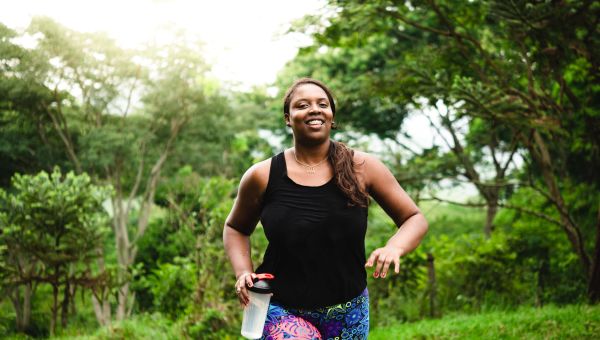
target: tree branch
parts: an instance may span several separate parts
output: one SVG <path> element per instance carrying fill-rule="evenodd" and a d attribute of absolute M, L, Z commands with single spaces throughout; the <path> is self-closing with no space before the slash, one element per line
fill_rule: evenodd
<path fill-rule="evenodd" d="M 511 140 L 511 144 L 509 148 L 511 151 L 507 160 L 504 166 L 502 166 L 501 171 L 503 178 L 507 170 L 509 165 L 512 161 L 515 153 L 516 153 L 518 146 L 518 137 L 518 133 L 513 136 Z"/>
<path fill-rule="evenodd" d="M 143 173 L 145 162 L 145 151 L 146 145 L 145 141 L 142 141 L 140 151 L 140 158 L 141 156 L 140 162 L 133 187 L 129 195 L 127 200 L 126 211 L 129 212 L 131 207 L 131 204 L 135 196 L 136 195 L 140 185 Z"/>
<path fill-rule="evenodd" d="M 527 214 L 534 216 L 556 225 L 561 227 L 563 226 L 562 222 L 551 217 L 538 211 L 527 208 L 506 204 L 498 202 L 497 205 L 500 207 L 518 211 Z M 434 196 L 428 198 L 422 198 L 423 201 L 436 201 L 456 205 L 468 207 L 474 207 L 483 208 L 487 207 L 487 203 L 466 203 L 460 202 L 444 199 Z"/>
<path fill-rule="evenodd" d="M 153 166 L 149 177 L 147 181 L 146 188 L 142 201 L 138 223 L 138 228 L 136 236 L 130 246 L 131 250 L 130 255 L 130 261 L 135 257 L 137 250 L 137 242 L 144 234 L 148 224 L 149 214 L 152 203 L 162 168 L 171 150 L 173 144 L 183 126 L 187 120 L 187 117 L 180 117 L 173 119 L 171 127 L 171 133 L 169 138 L 162 153 Z"/>
<path fill-rule="evenodd" d="M 51 119 L 55 130 L 63 142 L 67 152 L 67 155 L 73 164 L 77 173 L 79 174 L 83 173 L 81 165 L 75 152 L 74 146 L 70 137 L 66 120 L 64 119 L 62 111 L 61 100 L 58 95 L 57 88 L 54 88 L 54 94 L 55 100 L 57 104 L 57 109 L 58 117 L 53 113 L 49 106 L 45 103 L 42 104 L 46 112 Z M 60 119 L 62 122 L 62 127 L 59 121 Z"/>
<path fill-rule="evenodd" d="M 141 71 L 141 67 L 139 64 L 137 70 L 136 68 L 136 73 L 130 90 L 128 95 L 127 102 L 125 110 L 123 114 L 123 118 L 126 118 L 128 114 L 130 107 L 134 90 Z"/>

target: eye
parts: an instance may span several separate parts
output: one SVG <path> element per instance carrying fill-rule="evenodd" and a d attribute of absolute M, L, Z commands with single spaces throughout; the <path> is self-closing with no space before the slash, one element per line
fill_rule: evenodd
<path fill-rule="evenodd" d="M 299 103 L 297 106 L 297 108 L 304 109 L 308 107 L 309 105 L 306 103 Z"/>
<path fill-rule="evenodd" d="M 328 104 L 323 102 L 324 103 L 321 103 L 319 104 L 321 108 L 327 108 L 328 106 Z"/>

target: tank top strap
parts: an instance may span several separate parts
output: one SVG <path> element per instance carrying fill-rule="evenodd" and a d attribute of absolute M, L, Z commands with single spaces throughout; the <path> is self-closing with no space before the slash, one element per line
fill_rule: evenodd
<path fill-rule="evenodd" d="M 273 190 L 278 188 L 282 180 L 286 174 L 286 168 L 284 156 L 284 151 L 271 158 L 271 162 L 270 166 L 269 177 L 267 187 L 265 191 L 265 198 L 267 201 L 269 197 Z"/>

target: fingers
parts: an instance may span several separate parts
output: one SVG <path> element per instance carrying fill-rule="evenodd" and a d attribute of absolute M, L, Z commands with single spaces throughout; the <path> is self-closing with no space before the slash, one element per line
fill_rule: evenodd
<path fill-rule="evenodd" d="M 244 283 L 245 277 L 244 279 L 244 274 L 236 283 L 236 293 L 239 301 L 242 308 L 246 306 L 249 300 L 249 297 Z"/>
<path fill-rule="evenodd" d="M 253 287 L 253 279 L 257 277 L 255 273 L 245 273 L 240 276 L 236 282 L 235 287 L 237 296 L 241 306 L 243 309 L 249 302 L 249 293 L 247 287 Z"/>
<path fill-rule="evenodd" d="M 372 267 L 377 257 L 379 248 L 378 250 L 373 251 L 369 257 L 365 265 L 367 267 Z"/>
<path fill-rule="evenodd" d="M 379 277 L 384 278 L 385 276 L 390 263 L 386 254 L 381 254 L 378 256 L 376 268 L 374 275 L 376 278 Z"/>
<path fill-rule="evenodd" d="M 373 274 L 373 278 L 385 278 L 388 274 L 389 269 L 392 262 L 394 263 L 394 272 L 399 274 L 400 268 L 400 260 L 399 255 L 392 254 L 383 248 L 379 248 L 372 252 L 366 263 L 364 267 L 373 267 L 375 264 L 375 270 Z"/>
<path fill-rule="evenodd" d="M 242 308 L 246 308 L 245 307 L 247 304 L 247 302 L 241 294 L 238 294 L 238 300 L 240 304 L 241 309 Z"/>
<path fill-rule="evenodd" d="M 246 275 L 244 276 L 245 278 L 245 285 L 248 287 L 252 287 L 253 285 L 253 278 L 251 274 L 250 275 Z"/>

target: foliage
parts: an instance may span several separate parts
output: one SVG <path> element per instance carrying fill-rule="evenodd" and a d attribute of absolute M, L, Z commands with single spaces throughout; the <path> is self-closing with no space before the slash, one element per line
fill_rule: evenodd
<path fill-rule="evenodd" d="M 233 332 L 239 321 L 240 314 L 235 295 L 231 290 L 232 279 L 228 261 L 223 251 L 222 236 L 222 229 L 233 202 L 234 194 L 234 180 L 219 177 L 203 178 L 188 166 L 180 168 L 177 175 L 164 182 L 158 189 L 157 200 L 164 210 L 164 214 L 153 221 L 154 229 L 146 235 L 140 244 L 140 260 L 144 265 L 135 289 L 139 297 L 141 310 L 157 310 L 165 315 L 183 322 L 183 330 L 191 337 L 214 335 L 215 340 L 224 334 Z M 261 254 L 263 249 L 255 252 Z"/>
<path fill-rule="evenodd" d="M 412 171 L 429 183 L 448 176 L 467 181 L 476 187 L 487 208 L 485 231 L 488 238 L 494 229 L 493 221 L 496 213 L 517 187 L 534 186 L 557 213 L 552 220 L 562 226 L 567 238 L 561 241 L 569 243 L 580 262 L 590 301 L 600 301 L 600 238 L 596 237 L 598 218 L 598 173 L 591 171 L 600 165 L 599 120 L 597 58 L 600 42 L 597 37 L 597 15 L 600 8 L 597 3 L 583 0 L 565 3 L 520 1 L 507 2 L 494 0 L 470 2 L 440 0 L 434 1 L 332 1 L 328 2 L 330 10 L 320 17 L 309 17 L 301 28 L 312 33 L 314 44 L 301 50 L 280 76 L 312 75 L 328 82 L 350 102 L 344 112 L 360 130 L 392 139 L 398 138 L 407 111 L 421 111 L 427 116 L 434 130 L 455 160 L 444 167 L 437 166 L 441 157 L 426 157 L 429 150 L 417 150 L 415 163 L 425 160 L 433 164 L 419 168 L 430 173 Z M 569 193 L 575 191 L 593 199 L 576 208 L 566 203 Z M 548 214 L 539 210 L 521 209 L 532 215 L 547 219 Z M 516 153 L 524 163 L 520 170 L 512 160 Z M 370 110 L 361 110 L 365 104 Z"/>
<path fill-rule="evenodd" d="M 510 246 L 517 256 L 515 264 L 523 267 L 534 275 L 530 279 L 534 282 L 538 290 L 535 294 L 538 304 L 551 303 L 563 304 L 581 300 L 584 296 L 585 286 L 581 279 L 585 275 L 581 271 L 577 258 L 573 253 L 568 243 L 565 242 L 565 235 L 558 225 L 549 223 L 545 220 L 521 213 L 517 210 L 504 210 L 499 213 L 497 220 L 497 225 L 502 232 L 510 236 Z M 528 206 L 544 212 L 550 216 L 557 217 L 557 213 L 538 192 L 530 188 L 524 188 L 519 190 L 511 197 L 510 202 L 516 206 Z M 583 195 L 573 192 L 569 197 L 568 205 L 577 206 L 584 206 L 588 204 L 583 202 L 579 203 L 576 201 L 593 201 L 599 199 L 591 195 Z"/>
<path fill-rule="evenodd" d="M 195 268 L 189 259 L 181 258 L 174 258 L 174 264 L 169 263 L 161 264 L 148 275 L 142 277 L 141 285 L 149 289 L 152 294 L 152 298 L 155 310 L 173 319 L 176 319 L 185 312 L 191 302 L 192 294 L 196 284 Z"/>
<path fill-rule="evenodd" d="M 438 275 L 439 288 L 438 295 L 440 305 L 451 310 L 458 310 L 474 312 L 493 306 L 511 306 L 529 303 L 536 283 L 531 278 L 528 269 L 516 263 L 517 254 L 510 246 L 505 235 L 496 232 L 490 239 L 486 239 L 481 235 L 472 235 L 460 237 L 452 242 L 446 237 L 439 238 L 433 246 L 436 256 L 436 268 Z"/>
<path fill-rule="evenodd" d="M 230 150 L 229 142 L 250 120 L 236 118 L 219 84 L 207 76 L 210 67 L 205 63 L 199 42 L 178 34 L 168 45 L 151 46 L 138 50 L 123 49 L 107 36 L 96 33 L 82 33 L 71 30 L 47 18 L 35 18 L 26 32 L 37 38 L 33 50 L 40 63 L 35 63 L 25 58 L 16 59 L 16 63 L 22 66 L 22 74 L 10 73 L 14 78 L 29 77 L 48 94 L 38 105 L 42 116 L 48 119 L 52 134 L 62 142 L 62 153 L 67 156 L 71 167 L 79 173 L 87 170 L 98 183 L 111 183 L 115 190 L 111 199 L 116 257 L 116 280 L 120 283 L 116 318 L 124 319 L 135 298 L 129 295 L 131 277 L 137 275 L 135 262 L 139 241 L 148 229 L 156 189 L 163 175 L 169 174 L 185 164 L 191 164 L 202 174 L 228 173 L 227 169 L 236 166 L 237 160 L 224 157 L 224 150 Z M 97 316 L 100 324 L 107 324 L 112 317 L 108 293 L 97 296 L 103 306 Z M 101 267 L 109 267 L 111 263 L 101 262 Z"/>
<path fill-rule="evenodd" d="M 239 338 L 239 326 L 242 322 L 235 322 L 229 323 L 225 320 L 229 319 L 223 312 L 215 309 L 207 309 L 202 315 L 201 319 L 195 323 L 190 325 L 185 331 L 187 336 L 194 339 L 200 338 L 209 340 L 230 339 Z"/>
<path fill-rule="evenodd" d="M 93 253 L 104 236 L 107 224 L 107 215 L 101 205 L 111 191 L 106 188 L 93 185 L 88 175 L 75 175 L 72 171 L 63 176 L 59 168 L 55 168 L 51 175 L 43 171 L 35 176 L 15 174 L 12 183 L 14 193 L 8 194 L 0 192 L 2 200 L 2 240 L 4 245 L 20 252 L 24 255 L 42 263 L 44 267 L 53 268 L 80 261 L 84 263 L 95 257 Z"/>
<path fill-rule="evenodd" d="M 41 113 L 40 108 L 43 102 L 52 96 L 51 92 L 37 81 L 34 75 L 27 74 L 27 69 L 35 65 L 42 63 L 42 59 L 36 53 L 14 43 L 13 39 L 19 36 L 17 32 L 0 23 L 0 186 L 7 188 L 14 173 L 32 173 L 43 169 L 49 172 L 54 164 L 64 164 L 66 160 L 62 153 L 58 152 L 60 148 L 60 140 L 53 135 L 50 125 L 50 118 Z"/>
<path fill-rule="evenodd" d="M 72 171 L 63 176 L 59 168 L 55 168 L 50 176 L 44 171 L 34 176 L 16 174 L 12 181 L 12 192 L 8 194 L 0 189 L 0 243 L 4 248 L 3 261 L 7 266 L 3 276 L 2 286 L 9 291 L 16 310 L 18 328 L 27 328 L 31 311 L 31 304 L 32 285 L 49 284 L 53 287 L 54 301 L 52 307 L 52 320 L 51 333 L 55 329 L 58 310 L 58 293 L 61 288 L 65 291 L 62 304 L 63 326 L 66 326 L 67 309 L 71 304 L 72 290 L 76 286 L 88 286 L 95 281 L 90 267 L 92 261 L 98 257 L 98 249 L 102 244 L 107 232 L 108 216 L 101 205 L 111 191 L 107 188 L 93 185 L 87 174 L 75 175 Z M 22 302 L 20 295 L 22 285 L 25 295 Z"/>
<path fill-rule="evenodd" d="M 322 14 L 305 18 L 294 26 L 311 34 L 315 44 L 302 49 L 277 78 L 275 86 L 282 90 L 299 76 L 312 76 L 325 81 L 337 95 L 337 121 L 342 128 L 334 137 L 357 147 L 388 147 L 381 155 L 397 178 L 421 207 L 430 223 L 430 232 L 419 249 L 402 258 L 401 273 L 382 280 L 368 279 L 373 337 L 590 337 L 598 332 L 596 307 L 573 306 L 561 308 L 519 309 L 513 314 L 495 312 L 530 305 L 581 303 L 587 289 L 593 292 L 597 257 L 599 134 L 597 2 L 580 0 L 566 1 L 338 1 L 330 0 Z M 29 335 L 49 336 L 52 311 L 66 310 L 72 326 L 60 329 L 64 337 L 117 338 L 238 338 L 241 313 L 232 289 L 233 277 L 223 250 L 222 227 L 234 199 L 238 176 L 254 162 L 268 157 L 290 137 L 283 126 L 280 101 L 262 86 L 245 93 L 230 92 L 212 78 L 198 42 L 180 34 L 170 44 L 127 51 L 103 34 L 75 32 L 47 18 L 35 18 L 25 33 L 0 25 L 0 186 L 6 188 L 15 173 L 31 174 L 54 168 L 71 169 L 82 176 L 60 174 L 53 189 L 53 177 L 18 175 L 23 187 L 0 191 L 0 281 L 0 336 L 12 336 L 23 329 L 8 324 L 25 316 L 23 305 L 31 304 Z M 366 253 L 384 244 L 397 228 L 375 203 L 370 208 Z M 480 196 L 458 201 L 466 206 L 448 205 L 426 194 L 467 182 L 477 187 Z M 118 298 L 121 318 L 133 313 L 131 320 L 115 323 L 109 314 L 104 327 L 94 333 L 92 315 L 98 315 L 92 295 L 110 310 Z M 431 315 L 432 301 L 437 314 L 484 313 L 478 317 L 460 317 L 392 327 L 400 321 L 415 321 Z M 251 238 L 252 263 L 259 264 L 267 243 L 260 224 Z M 108 223 L 100 204 L 107 197 L 102 185 L 112 184 L 112 232 L 103 227 Z M 428 147 L 412 147 L 406 140 L 423 133 L 434 134 L 438 143 Z M 431 131 L 416 131 L 406 124 L 414 114 L 429 119 Z M 434 259 L 437 290 L 432 288 L 427 267 L 428 259 Z M 51 284 L 69 294 L 60 297 L 67 308 L 57 306 L 58 294 Z M 33 46 L 24 47 L 17 41 L 27 35 L 34 40 Z M 480 233 L 484 224 L 494 230 L 487 239 Z M 130 283 L 137 301 L 125 299 Z M 81 200 L 60 200 L 84 191 Z M 44 203 L 22 203 L 42 199 Z"/>

